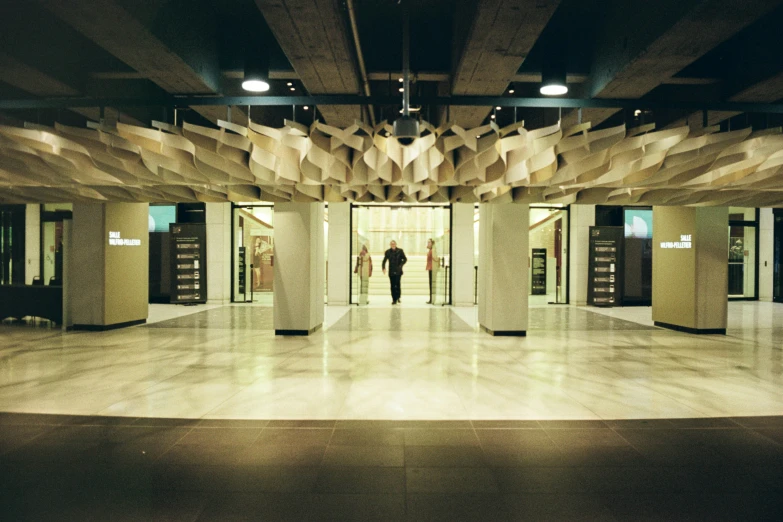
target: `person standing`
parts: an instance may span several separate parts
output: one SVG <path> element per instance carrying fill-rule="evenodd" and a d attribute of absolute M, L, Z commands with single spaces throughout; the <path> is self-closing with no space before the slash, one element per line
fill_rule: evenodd
<path fill-rule="evenodd" d="M 400 283 L 403 272 L 402 268 L 407 261 L 406 257 L 403 250 L 398 248 L 395 240 L 390 241 L 390 247 L 386 252 L 382 264 L 383 273 L 386 274 L 386 263 L 389 262 L 389 271 L 388 273 L 390 281 L 392 300 L 393 305 L 397 304 L 400 300 L 401 296 L 401 290 Z"/>
<path fill-rule="evenodd" d="M 368 297 L 369 279 L 372 274 L 372 259 L 369 253 L 366 245 L 363 245 L 360 253 L 357 257 L 356 266 L 354 272 L 359 275 L 360 283 L 359 304 L 365 305 L 368 304 Z"/>
<path fill-rule="evenodd" d="M 426 304 L 433 304 L 433 288 L 434 274 L 436 274 L 439 266 L 439 259 L 437 256 L 433 239 L 428 239 L 427 246 L 426 269 L 428 273 L 429 283 L 429 299 Z"/>

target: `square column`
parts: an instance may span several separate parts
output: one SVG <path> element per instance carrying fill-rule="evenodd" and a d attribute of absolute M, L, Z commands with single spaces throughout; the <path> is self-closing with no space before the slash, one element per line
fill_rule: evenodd
<path fill-rule="evenodd" d="M 40 248 L 41 234 L 41 224 L 40 220 L 41 212 L 41 205 L 37 204 L 26 204 L 25 229 L 25 284 L 31 285 L 35 276 L 40 276 L 40 268 L 41 252 Z M 44 281 L 45 285 L 49 281 Z"/>
<path fill-rule="evenodd" d="M 451 267 L 452 273 L 452 302 L 454 306 L 474 306 L 474 296 L 475 273 L 474 264 L 474 203 L 453 203 L 452 208 L 452 229 L 451 233 L 452 241 Z"/>
<path fill-rule="evenodd" d="M 572 305 L 583 306 L 587 305 L 588 274 L 589 260 L 589 228 L 595 225 L 595 205 L 571 205 L 569 210 L 570 216 L 569 247 L 569 301 Z"/>
<path fill-rule="evenodd" d="M 351 233 L 351 225 L 350 220 L 351 210 L 349 201 L 342 203 L 329 203 L 328 254 L 327 300 L 329 305 L 348 305 L 350 300 L 350 279 L 352 272 L 352 263 L 350 251 Z"/>
<path fill-rule="evenodd" d="M 231 299 L 231 203 L 205 203 L 206 234 L 207 240 L 207 299 L 209 303 L 228 303 Z"/>
<path fill-rule="evenodd" d="M 774 216 L 772 208 L 760 208 L 759 224 L 759 257 L 758 261 L 759 273 L 759 293 L 758 298 L 762 301 L 773 301 L 773 296 L 774 274 L 773 268 L 774 256 Z"/>
<path fill-rule="evenodd" d="M 653 229 L 655 238 L 653 245 L 652 317 L 655 325 L 685 332 L 701 334 L 726 334 L 728 299 L 728 209 L 724 207 L 653 207 Z"/>
<path fill-rule="evenodd" d="M 324 315 L 324 203 L 275 203 L 274 286 L 274 326 L 276 335 L 309 335 L 322 326 Z"/>
<path fill-rule="evenodd" d="M 149 212 L 147 203 L 123 203 L 87 204 L 75 203 L 73 207 L 73 220 L 70 247 L 66 253 L 69 257 L 65 297 L 67 305 L 66 316 L 71 318 L 74 329 L 103 330 L 144 323 L 148 317 L 149 235 L 148 228 Z"/>
<path fill-rule="evenodd" d="M 509 203 L 480 204 L 479 253 L 479 325 L 491 335 L 525 336 L 528 323 L 528 281 L 529 261 L 528 257 L 529 231 L 529 205 Z"/>

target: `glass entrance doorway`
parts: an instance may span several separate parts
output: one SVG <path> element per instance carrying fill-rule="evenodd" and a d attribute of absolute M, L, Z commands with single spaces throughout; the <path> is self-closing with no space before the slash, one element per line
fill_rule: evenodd
<path fill-rule="evenodd" d="M 529 220 L 529 268 L 528 273 L 529 281 L 530 304 L 567 304 L 567 279 L 568 209 L 556 207 L 531 207 Z"/>
<path fill-rule="evenodd" d="M 758 278 L 757 273 L 758 218 L 757 209 L 750 208 L 729 207 L 729 214 L 728 275 L 728 295 L 730 299 L 755 299 L 757 295 L 756 291 Z"/>
<path fill-rule="evenodd" d="M 774 214 L 774 228 L 773 232 L 774 236 L 773 243 L 773 299 L 776 302 L 783 302 L 783 209 L 773 209 Z"/>
<path fill-rule="evenodd" d="M 233 287 L 234 302 L 253 302 L 272 305 L 274 273 L 273 275 L 274 257 L 273 253 L 274 243 L 274 207 L 270 204 L 265 205 L 244 205 L 235 207 L 233 219 L 234 226 Z"/>
<path fill-rule="evenodd" d="M 449 206 L 427 206 L 375 205 L 368 204 L 352 206 L 352 233 L 351 248 L 352 260 L 351 303 L 361 306 L 378 303 L 382 304 L 391 303 L 389 276 L 383 275 L 382 266 L 384 255 L 392 239 L 408 258 L 401 281 L 401 302 L 412 303 L 450 304 L 451 298 L 450 261 L 451 239 L 451 210 Z M 428 250 L 428 243 L 432 239 L 432 250 Z"/>

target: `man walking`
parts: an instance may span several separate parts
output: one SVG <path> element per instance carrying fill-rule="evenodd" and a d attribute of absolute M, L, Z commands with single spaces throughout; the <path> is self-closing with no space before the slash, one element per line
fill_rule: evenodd
<path fill-rule="evenodd" d="M 389 276 L 391 289 L 392 301 L 393 306 L 400 301 L 401 294 L 400 281 L 403 274 L 402 266 L 408 261 L 402 249 L 398 249 L 396 243 L 393 239 L 390 243 L 390 249 L 386 250 L 382 265 L 383 273 L 386 274 L 386 263 L 389 262 Z"/>

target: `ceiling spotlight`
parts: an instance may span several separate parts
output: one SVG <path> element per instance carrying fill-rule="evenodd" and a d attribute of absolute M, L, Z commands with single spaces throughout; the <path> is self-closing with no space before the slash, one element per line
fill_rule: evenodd
<path fill-rule="evenodd" d="M 540 89 L 540 93 L 547 96 L 554 96 L 566 94 L 569 91 L 566 83 L 566 74 L 564 66 L 556 63 L 549 62 L 544 64 L 542 72 L 542 83 Z"/>
<path fill-rule="evenodd" d="M 401 77 L 398 79 L 399 83 L 403 83 L 403 81 L 404 81 L 402 77 Z"/>
<path fill-rule="evenodd" d="M 503 108 L 499 106 L 498 107 L 497 105 L 496 110 L 500 110 Z"/>
<path fill-rule="evenodd" d="M 291 87 L 292 85 L 293 87 L 293 83 L 291 82 L 287 82 L 287 86 Z"/>
<path fill-rule="evenodd" d="M 295 87 L 290 87 L 290 91 L 295 91 Z"/>
<path fill-rule="evenodd" d="M 509 89 L 508 93 L 510 94 L 514 94 L 515 93 L 515 89 L 514 88 L 510 88 L 512 89 Z"/>
<path fill-rule="evenodd" d="M 634 116 L 636 117 L 640 116 L 642 111 L 637 109 L 637 110 L 634 111 Z"/>
<path fill-rule="evenodd" d="M 495 114 L 493 114 L 491 115 L 491 119 L 495 120 L 494 119 L 496 118 Z"/>
<path fill-rule="evenodd" d="M 243 89 L 250 92 L 265 92 L 270 89 L 269 80 L 269 60 L 267 50 L 260 49 L 248 50 L 245 57 L 244 76 L 242 84 Z"/>
<path fill-rule="evenodd" d="M 309 110 L 309 106 L 304 106 L 303 109 L 305 110 Z"/>
<path fill-rule="evenodd" d="M 397 90 L 402 93 L 404 92 L 404 88 L 402 87 L 401 87 Z"/>

